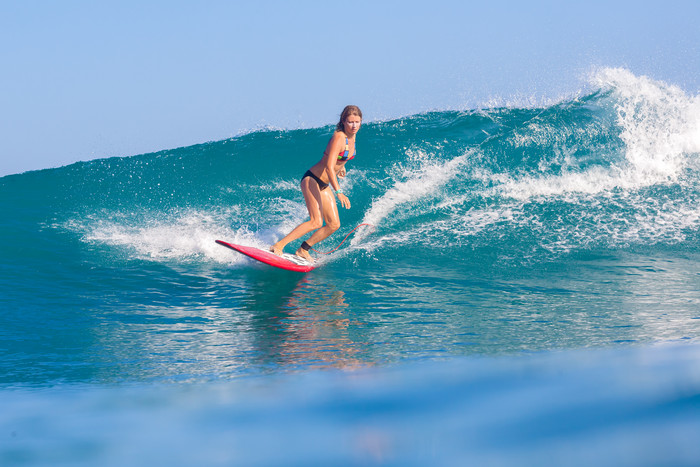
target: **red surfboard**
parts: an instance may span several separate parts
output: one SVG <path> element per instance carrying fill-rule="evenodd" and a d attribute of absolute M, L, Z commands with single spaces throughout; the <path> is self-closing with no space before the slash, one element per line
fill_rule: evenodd
<path fill-rule="evenodd" d="M 216 240 L 216 243 L 243 254 L 263 263 L 282 269 L 299 272 L 309 272 L 315 268 L 313 264 L 295 255 L 286 253 L 281 256 L 278 256 L 269 251 L 253 247 L 233 244 L 220 240 Z"/>

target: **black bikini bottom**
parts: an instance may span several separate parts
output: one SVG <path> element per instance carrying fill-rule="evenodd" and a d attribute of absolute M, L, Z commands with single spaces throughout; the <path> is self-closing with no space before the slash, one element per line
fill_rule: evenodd
<path fill-rule="evenodd" d="M 312 172 L 308 169 L 303 176 L 301 180 L 302 180 L 307 177 L 310 177 L 316 181 L 321 191 L 327 188 L 328 188 L 329 184 L 324 182 Z"/>

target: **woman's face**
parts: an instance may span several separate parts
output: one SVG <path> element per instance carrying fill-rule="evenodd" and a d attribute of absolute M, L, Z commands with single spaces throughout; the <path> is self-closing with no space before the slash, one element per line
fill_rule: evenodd
<path fill-rule="evenodd" d="M 362 119 L 356 115 L 351 115 L 346 118 L 344 123 L 344 127 L 346 135 L 351 136 L 356 134 L 360 128 Z"/>

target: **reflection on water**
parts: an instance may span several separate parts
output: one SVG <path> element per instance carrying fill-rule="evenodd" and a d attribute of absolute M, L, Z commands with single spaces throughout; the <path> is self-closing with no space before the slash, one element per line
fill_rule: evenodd
<path fill-rule="evenodd" d="M 361 366 L 364 362 L 362 356 L 364 344 L 352 340 L 363 334 L 356 332 L 352 332 L 352 328 L 362 327 L 363 323 L 349 317 L 349 305 L 346 301 L 346 294 L 334 284 L 328 284 L 321 280 L 307 276 L 299 284 L 287 303 L 288 316 L 280 321 L 286 331 L 280 358 L 286 364 L 301 364 L 312 368 L 325 367 L 337 367 L 344 368 Z"/>
<path fill-rule="evenodd" d="M 347 293 L 335 283 L 333 274 L 301 275 L 266 269 L 254 269 L 212 272 L 208 277 L 180 278 L 166 286 L 172 305 L 158 305 L 154 297 L 164 294 L 164 290 L 143 290 L 131 298 L 132 306 L 122 296 L 120 305 L 97 310 L 99 324 L 90 330 L 96 341 L 89 359 L 92 371 L 82 377 L 106 381 L 165 379 L 179 381 L 195 379 L 215 379 L 260 372 L 311 368 L 353 368 L 373 363 L 367 353 L 367 333 L 362 330 L 365 325 L 349 302 Z"/>
<path fill-rule="evenodd" d="M 263 365 L 316 368 L 321 367 L 353 367 L 363 364 L 362 351 L 366 345 L 355 339 L 361 339 L 364 334 L 353 329 L 364 324 L 351 316 L 345 292 L 332 282 L 333 276 L 319 274 L 300 276 L 294 275 L 295 281 L 273 281 L 271 276 L 265 276 L 266 279 L 251 285 L 243 310 L 249 314 L 265 317 L 256 330 L 258 362 Z M 285 274 L 283 278 L 288 279 L 289 275 Z"/>

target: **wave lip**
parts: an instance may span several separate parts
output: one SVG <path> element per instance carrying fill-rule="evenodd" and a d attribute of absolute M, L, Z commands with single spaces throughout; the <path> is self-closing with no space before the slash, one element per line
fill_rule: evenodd
<path fill-rule="evenodd" d="M 690 155 L 700 153 L 700 95 L 691 97 L 676 86 L 634 75 L 626 69 L 603 69 L 595 77 L 594 81 L 603 89 L 610 88 L 616 101 L 617 122 L 621 128 L 620 137 L 626 144 L 626 158 L 636 176 L 651 183 L 655 180 L 668 178 L 673 180 L 687 163 L 686 158 Z"/>

